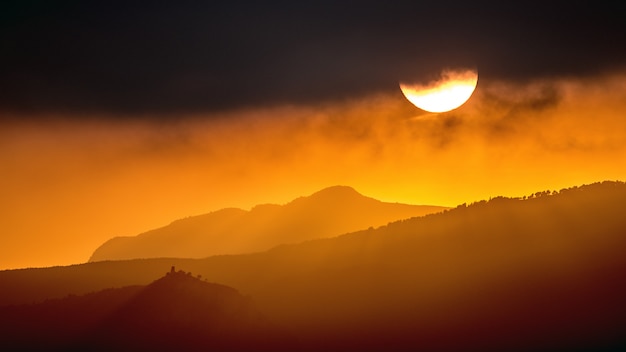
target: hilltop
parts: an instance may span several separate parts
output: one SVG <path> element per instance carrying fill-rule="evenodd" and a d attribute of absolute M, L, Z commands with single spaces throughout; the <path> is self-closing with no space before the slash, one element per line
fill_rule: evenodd
<path fill-rule="evenodd" d="M 263 251 L 282 244 L 295 243 L 318 238 L 325 238 L 372 227 L 378 227 L 397 220 L 442 211 L 446 207 L 411 205 L 382 202 L 362 195 L 350 187 L 336 186 L 324 189 L 307 197 L 301 197 L 283 206 L 270 204 L 259 205 L 248 211 L 231 208 L 175 221 L 167 226 L 146 232 L 136 236 L 112 238 L 94 251 L 89 261 L 117 260 L 143 258 L 175 257 L 180 258 L 201 258 L 213 255 L 249 253 Z"/>
<path fill-rule="evenodd" d="M 500 197 L 463 205 L 443 212 L 394 222 L 376 229 L 363 230 L 336 237 L 277 247 L 261 253 L 212 257 L 204 259 L 158 259 L 100 262 L 68 267 L 0 272 L 0 302 L 21 302 L 133 283 L 140 284 L 169 265 L 183 266 L 213 281 L 232 287 L 253 298 L 259 310 L 279 326 L 287 327 L 314 350 L 469 350 L 492 351 L 618 350 L 626 346 L 623 334 L 626 323 L 626 220 L 622 210 L 626 208 L 626 184 L 619 182 L 603 182 L 551 192 L 538 192 L 529 197 L 515 198 Z"/>
<path fill-rule="evenodd" d="M 251 298 L 243 296 L 233 288 L 204 281 L 183 271 L 177 271 L 173 270 L 166 275 L 146 286 L 133 286 L 105 290 L 80 296 L 70 296 L 37 304 L 0 307 L 0 344 L 8 350 L 79 350 L 126 351 L 149 350 L 157 351 L 218 349 L 223 350 L 261 350 L 277 347 L 279 335 L 282 342 L 288 341 L 287 336 L 279 332 L 256 308 Z"/>

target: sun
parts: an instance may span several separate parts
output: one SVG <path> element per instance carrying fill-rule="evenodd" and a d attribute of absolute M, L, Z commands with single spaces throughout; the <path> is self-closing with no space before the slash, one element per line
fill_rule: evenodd
<path fill-rule="evenodd" d="M 471 96 L 475 89 L 478 81 L 478 74 L 476 70 L 464 69 L 466 70 L 446 70 L 442 71 L 440 78 L 425 85 L 400 82 L 399 86 L 405 97 L 413 104 L 417 107 L 428 112 L 439 113 L 449 111 L 457 108 L 464 104 Z"/>

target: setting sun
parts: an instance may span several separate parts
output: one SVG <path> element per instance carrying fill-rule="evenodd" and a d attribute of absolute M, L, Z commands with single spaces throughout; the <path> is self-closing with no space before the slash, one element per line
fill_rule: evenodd
<path fill-rule="evenodd" d="M 437 113 L 449 111 L 458 108 L 470 98 L 476 87 L 478 79 L 477 71 L 471 70 L 456 71 L 450 70 L 446 70 L 441 73 L 440 80 L 432 81 L 425 85 L 408 83 L 400 83 L 400 88 L 407 99 L 416 106 L 421 109 L 430 112 Z"/>
<path fill-rule="evenodd" d="M 0 351 L 15 351 L 290 351 L 394 352 L 399 351 L 626 351 L 626 140 L 626 52 L 623 45 L 626 26 L 621 2 L 486 3 L 462 1 L 362 1 L 357 5 L 341 1 L 243 2 L 178 1 L 84 1 L 56 5 L 51 1 L 11 1 L 0 9 L 0 106 Z"/>

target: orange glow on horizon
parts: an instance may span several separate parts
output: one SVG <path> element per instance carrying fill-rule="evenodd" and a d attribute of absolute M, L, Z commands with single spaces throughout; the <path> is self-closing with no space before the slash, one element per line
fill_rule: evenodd
<path fill-rule="evenodd" d="M 282 204 L 333 185 L 348 185 L 365 195 L 382 201 L 451 206 L 497 196 L 521 196 L 548 189 L 552 190 L 604 180 L 626 180 L 626 166 L 620 162 L 626 155 L 625 74 L 582 80 L 566 80 L 519 85 L 484 81 L 464 108 L 430 118 L 413 119 L 415 111 L 399 94 L 374 96 L 315 107 L 290 106 L 233 112 L 216 116 L 181 116 L 176 122 L 156 123 L 93 118 L 86 122 L 60 118 L 37 124 L 15 122 L 0 129 L 0 172 L 3 176 L 0 210 L 4 236 L 0 239 L 0 268 L 59 265 L 85 262 L 95 248 L 113 236 L 131 236 L 169 223 L 173 220 L 229 207 L 249 208 L 260 203 Z"/>

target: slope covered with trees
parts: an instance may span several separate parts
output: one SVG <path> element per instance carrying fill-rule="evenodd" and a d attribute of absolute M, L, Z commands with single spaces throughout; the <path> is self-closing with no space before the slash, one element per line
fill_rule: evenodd
<path fill-rule="evenodd" d="M 91 263 L 72 267 L 0 272 L 0 285 L 11 289 L 0 293 L 0 303 L 42 299 L 54 295 L 87 292 L 94 289 L 144 282 L 150 276 L 173 264 L 187 268 L 213 281 L 228 285 L 253 298 L 262 312 L 275 323 L 289 329 L 314 350 L 369 350 L 411 349 L 438 350 L 545 350 L 617 350 L 626 346 L 623 334 L 626 329 L 626 221 L 622 211 L 626 208 L 626 183 L 605 182 L 554 192 L 540 192 L 525 198 L 496 198 L 458 207 L 444 212 L 395 222 L 379 228 L 356 232 L 337 237 L 278 247 L 262 253 L 194 259 L 162 259 Z"/>

